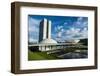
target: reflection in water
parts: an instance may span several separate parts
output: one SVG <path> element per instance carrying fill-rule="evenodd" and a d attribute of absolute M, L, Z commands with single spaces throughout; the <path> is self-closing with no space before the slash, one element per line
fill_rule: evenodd
<path fill-rule="evenodd" d="M 49 52 L 48 53 L 48 54 L 52 54 L 57 56 L 58 58 L 65 59 L 73 59 L 86 58 L 88 57 L 88 53 L 87 50 L 75 50 L 71 52 L 67 52 L 63 50 L 55 50 L 57 51 Z"/>

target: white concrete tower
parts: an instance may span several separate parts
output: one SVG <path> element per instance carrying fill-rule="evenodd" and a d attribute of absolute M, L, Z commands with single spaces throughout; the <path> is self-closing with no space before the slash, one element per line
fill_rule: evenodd
<path fill-rule="evenodd" d="M 42 40 L 47 38 L 47 19 L 44 18 L 40 23 L 39 32 L 39 42 L 42 41 Z"/>
<path fill-rule="evenodd" d="M 51 39 L 51 21 L 49 19 L 47 22 L 47 38 L 50 39 Z"/>
<path fill-rule="evenodd" d="M 39 35 L 39 43 L 44 44 L 57 44 L 57 42 L 51 38 L 51 21 L 46 19 L 44 19 L 40 22 Z"/>
<path fill-rule="evenodd" d="M 46 30 L 47 26 L 47 19 L 44 18 L 43 22 L 44 20 L 43 25 L 43 39 L 46 39 L 47 33 L 46 35 L 47 29 Z"/>

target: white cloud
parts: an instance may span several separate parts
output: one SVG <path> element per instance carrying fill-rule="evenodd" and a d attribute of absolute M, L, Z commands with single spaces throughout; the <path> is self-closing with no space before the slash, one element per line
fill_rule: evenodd
<path fill-rule="evenodd" d="M 38 40 L 37 39 L 29 38 L 29 42 L 36 43 L 38 43 Z"/>
<path fill-rule="evenodd" d="M 67 25 L 69 23 L 65 22 L 64 21 L 64 25 Z"/>
<path fill-rule="evenodd" d="M 84 28 L 86 26 L 88 26 L 88 21 L 84 22 L 83 23 Z"/>
<path fill-rule="evenodd" d="M 83 18 L 85 17 L 79 17 L 76 22 L 73 23 L 73 26 L 78 27 L 87 27 L 88 25 L 88 20 L 86 19 Z"/>
<path fill-rule="evenodd" d="M 88 29 L 86 27 L 82 29 L 84 30 L 81 31 L 81 34 L 83 38 L 87 38 L 88 36 Z"/>
<path fill-rule="evenodd" d="M 72 28 L 74 27 L 70 28 L 70 29 L 66 31 L 66 34 L 75 34 L 79 33 L 80 29 L 78 28 Z"/>
<path fill-rule="evenodd" d="M 58 32 L 57 35 L 58 38 L 62 37 L 62 32 Z"/>
<path fill-rule="evenodd" d="M 59 26 L 57 27 L 59 31 L 60 30 L 64 27 L 62 26 Z"/>
<path fill-rule="evenodd" d="M 29 42 L 33 42 L 37 43 L 38 41 L 39 29 L 39 25 L 41 20 L 35 19 L 31 17 L 29 17 L 29 18 L 28 22 L 29 20 L 28 25 L 28 30 L 29 40 L 28 38 Z"/>
<path fill-rule="evenodd" d="M 33 25 L 34 26 L 29 27 L 29 32 L 38 32 L 38 28 L 37 27 Z"/>
<path fill-rule="evenodd" d="M 78 21 L 73 22 L 73 25 L 68 27 L 69 28 L 64 28 L 65 23 L 66 24 L 69 24 L 65 22 L 64 25 L 57 26 L 55 27 L 56 35 L 55 33 L 55 38 L 57 41 L 61 41 L 62 42 L 66 40 L 75 39 L 81 39 L 88 38 L 88 19 L 83 17 L 80 17 L 76 20 Z M 68 26 L 69 25 L 67 25 L 67 26 Z"/>
<path fill-rule="evenodd" d="M 83 21 L 82 17 L 79 17 L 75 23 L 73 24 L 76 25 L 80 25 Z"/>
<path fill-rule="evenodd" d="M 66 31 L 66 37 L 72 39 L 81 39 L 89 37 L 88 36 L 88 29 L 86 27 L 82 29 L 80 28 L 81 29 L 77 28 L 72 28 Z"/>
<path fill-rule="evenodd" d="M 57 31 L 57 32 L 61 30 L 62 30 L 63 26 L 59 25 L 55 27 L 55 31 Z"/>
<path fill-rule="evenodd" d="M 56 33 L 57 31 L 57 36 L 55 37 L 60 38 L 61 38 L 63 34 L 64 31 L 63 26 L 58 26 L 56 27 L 55 28 Z"/>
<path fill-rule="evenodd" d="M 32 25 L 38 25 L 40 21 L 40 20 L 32 18 L 33 17 L 29 17 L 29 24 Z"/>
<path fill-rule="evenodd" d="M 83 20 L 83 17 L 80 17 L 76 20 L 81 21 Z"/>
<path fill-rule="evenodd" d="M 30 17 L 29 20 L 29 32 L 38 32 L 39 28 L 39 26 L 40 20 L 34 19 Z"/>
<path fill-rule="evenodd" d="M 71 27 L 71 28 L 66 30 L 62 28 L 63 30 L 62 32 L 61 30 L 56 34 L 57 36 L 55 39 L 58 41 L 64 42 L 66 40 L 79 39 L 83 39 L 88 37 L 88 30 L 85 26 L 82 30 L 82 28 L 77 28 Z"/>

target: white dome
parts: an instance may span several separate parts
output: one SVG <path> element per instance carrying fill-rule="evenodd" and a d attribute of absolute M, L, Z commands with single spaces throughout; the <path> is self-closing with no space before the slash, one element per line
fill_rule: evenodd
<path fill-rule="evenodd" d="M 51 39 L 45 39 L 41 41 L 40 44 L 57 44 L 57 42 L 55 40 Z"/>
<path fill-rule="evenodd" d="M 65 42 L 73 43 L 77 43 L 81 40 L 76 39 L 78 40 L 69 40 Z"/>

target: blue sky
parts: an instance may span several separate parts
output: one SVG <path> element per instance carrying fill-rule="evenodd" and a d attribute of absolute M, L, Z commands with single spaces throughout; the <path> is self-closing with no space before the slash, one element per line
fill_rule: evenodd
<path fill-rule="evenodd" d="M 54 16 L 40 15 L 28 15 L 28 35 L 29 39 L 28 37 L 29 42 L 38 42 L 39 36 L 39 25 L 42 19 L 43 20 L 45 18 L 52 21 L 51 32 L 52 30 L 51 34 L 51 36 L 54 40 L 58 41 L 63 42 L 67 40 L 77 39 L 81 39 L 88 38 L 88 17 L 81 17 L 67 16 Z"/>

